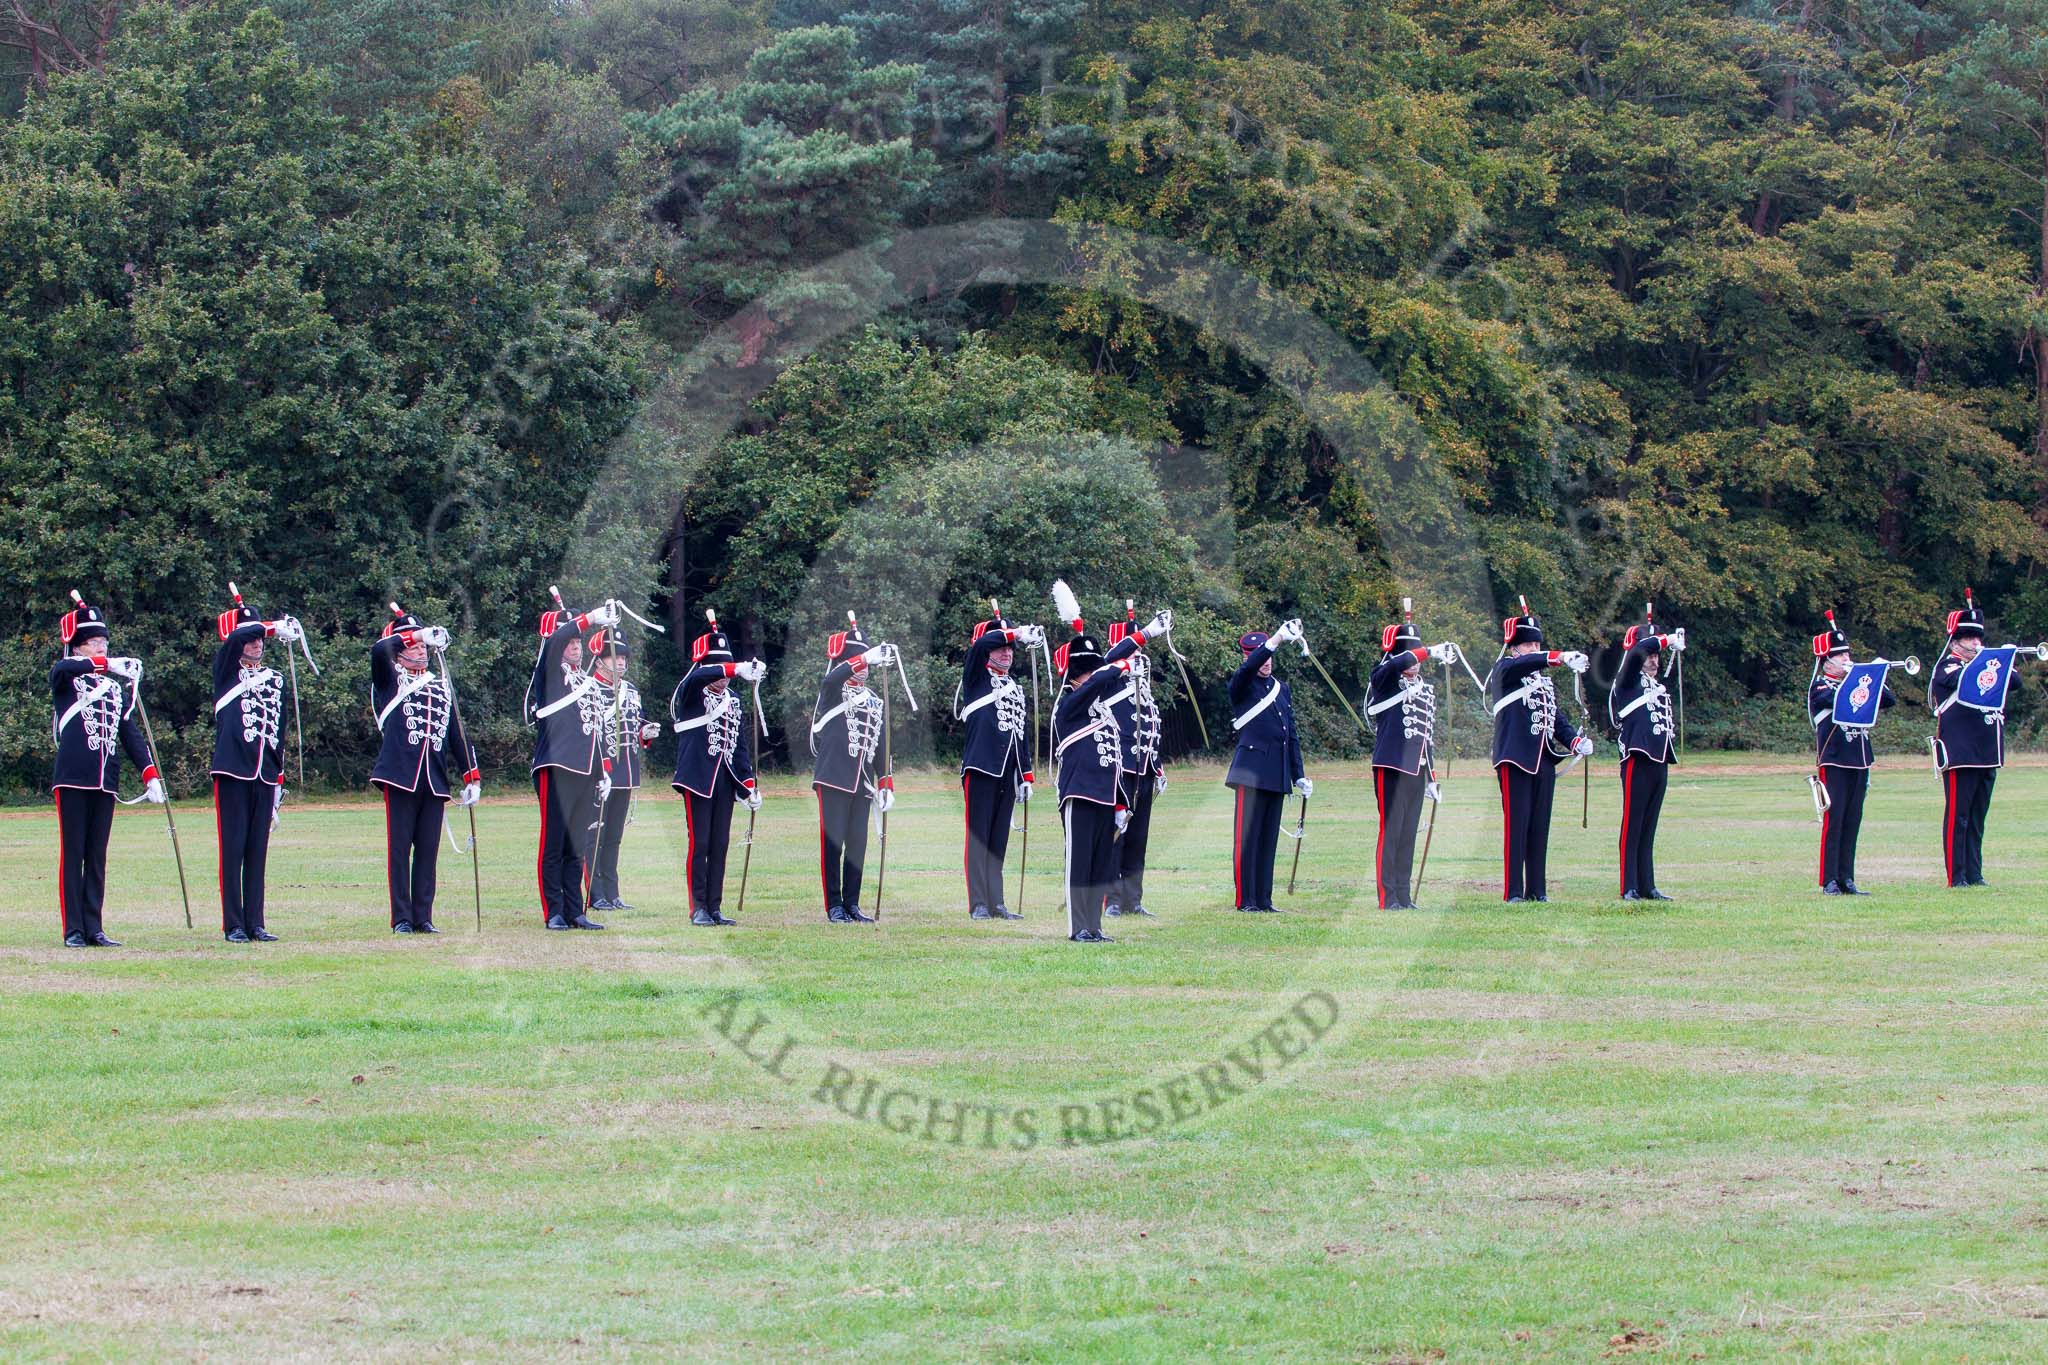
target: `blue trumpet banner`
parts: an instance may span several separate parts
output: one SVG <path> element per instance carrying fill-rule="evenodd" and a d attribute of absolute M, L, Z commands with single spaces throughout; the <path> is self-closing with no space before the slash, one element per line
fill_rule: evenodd
<path fill-rule="evenodd" d="M 2018 646 L 2007 645 L 1995 648 L 1985 648 L 1965 664 L 1959 677 L 1955 700 L 1960 703 L 1983 711 L 2003 711 Z"/>
<path fill-rule="evenodd" d="M 1881 706 L 1884 686 L 1890 664 L 1887 660 L 1852 665 L 1836 691 L 1833 718 L 1835 725 L 1867 729 L 1876 726 Z"/>

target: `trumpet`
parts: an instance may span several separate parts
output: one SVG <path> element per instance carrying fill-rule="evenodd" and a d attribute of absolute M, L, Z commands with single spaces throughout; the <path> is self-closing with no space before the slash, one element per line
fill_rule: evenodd
<path fill-rule="evenodd" d="M 1872 661 L 1887 663 L 1902 667 L 1909 676 L 1919 676 L 1922 670 L 1922 664 L 1917 655 L 1909 655 L 1901 660 L 1887 660 L 1881 659 Z"/>
<path fill-rule="evenodd" d="M 2000 647 L 2015 649 L 2019 655 L 2030 655 L 2040 661 L 2048 661 L 2048 642 L 2041 642 L 2034 645 L 2022 645 L 2010 644 Z"/>

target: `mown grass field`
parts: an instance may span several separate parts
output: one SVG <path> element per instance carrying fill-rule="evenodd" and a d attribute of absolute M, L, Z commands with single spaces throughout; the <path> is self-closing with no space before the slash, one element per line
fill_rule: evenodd
<path fill-rule="evenodd" d="M 1879 770 L 1864 834 L 1864 899 L 1822 899 L 1811 886 L 1815 831 L 1799 761 L 1750 758 L 1681 768 L 1667 801 L 1661 880 L 1677 904 L 1630 910 L 1613 899 L 1615 780 L 1603 762 L 1582 833 L 1577 778 L 1560 793 L 1550 906 L 1497 903 L 1497 790 L 1480 764 L 1459 765 L 1418 914 L 1369 908 L 1374 817 L 1363 771 L 1322 769 L 1291 914 L 1228 914 L 1228 804 L 1214 770 L 1181 772 L 1160 806 L 1148 922 L 1111 921 L 1113 948 L 1063 942 L 1049 804 L 1037 810 L 1023 923 L 970 924 L 960 903 L 958 795 L 942 776 L 908 780 L 892 829 L 886 915 L 878 929 L 822 923 L 808 789 L 772 785 L 739 930 L 689 929 L 677 884 L 679 805 L 664 794 L 644 803 L 626 850 L 627 912 L 603 935 L 545 935 L 533 903 L 533 804 L 507 797 L 482 808 L 485 932 L 473 931 L 467 863 L 444 851 L 440 939 L 394 940 L 383 930 L 381 814 L 364 805 L 294 808 L 272 849 L 271 947 L 220 943 L 209 811 L 179 808 L 201 931 L 184 930 L 160 816 L 140 807 L 118 817 L 107 920 L 123 951 L 65 952 L 56 933 L 53 818 L 45 811 L 0 816 L 0 1227 L 0 1352 L 11 1358 L 115 1355 L 418 1358 L 1430 1359 L 2039 1358 L 2048 1351 L 2048 953 L 2048 766 L 2009 768 L 1993 805 L 1987 892 L 1941 888 L 1935 781 L 1905 759 Z"/>

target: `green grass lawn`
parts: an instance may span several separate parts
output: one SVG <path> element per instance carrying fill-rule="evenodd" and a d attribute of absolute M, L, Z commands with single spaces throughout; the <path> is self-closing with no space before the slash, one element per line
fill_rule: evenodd
<path fill-rule="evenodd" d="M 1583 833 L 1577 777 L 1560 791 L 1548 907 L 1498 903 L 1498 790 L 1480 763 L 1459 764 L 1418 913 L 1371 909 L 1374 816 L 1363 770 L 1322 767 L 1289 915 L 1229 914 L 1229 805 L 1215 769 L 1180 772 L 1159 810 L 1147 922 L 1111 921 L 1112 948 L 1064 943 L 1051 803 L 1035 815 L 1023 923 L 971 924 L 960 901 L 958 792 L 943 775 L 904 780 L 879 928 L 823 923 L 811 794 L 792 780 L 770 784 L 745 907 L 738 930 L 690 929 L 679 889 L 680 805 L 664 791 L 645 802 L 626 846 L 627 911 L 606 934 L 546 935 L 535 907 L 532 801 L 483 806 L 484 933 L 474 932 L 467 861 L 444 849 L 440 939 L 394 939 L 385 932 L 381 812 L 362 804 L 294 808 L 272 845 L 271 946 L 220 942 L 210 810 L 179 807 L 199 931 L 184 929 L 160 813 L 135 807 L 117 818 L 107 919 L 121 952 L 58 947 L 52 815 L 0 817 L 0 1209 L 0 1352 L 11 1358 L 111 1354 L 439 1358 L 580 1356 L 1385 1359 L 1807 1356 L 2035 1360 L 2048 1353 L 2048 1011 L 2039 921 L 2048 905 L 2048 766 L 2009 768 L 1993 803 L 1985 892 L 1941 887 L 1936 782 L 1904 759 L 1877 772 L 1860 861 L 1870 899 L 1821 898 L 1812 886 L 1816 831 L 1799 761 L 1750 758 L 1680 768 L 1667 801 L 1659 878 L 1677 903 L 1634 909 L 1613 900 L 1617 782 L 1603 762 Z"/>

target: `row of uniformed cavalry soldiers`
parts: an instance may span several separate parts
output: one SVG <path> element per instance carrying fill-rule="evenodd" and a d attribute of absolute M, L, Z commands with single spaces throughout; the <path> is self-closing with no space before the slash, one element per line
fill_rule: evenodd
<path fill-rule="evenodd" d="M 954 710 L 965 731 L 961 767 L 967 914 L 977 921 L 1021 918 L 1005 901 L 1005 861 L 1019 806 L 1034 795 L 1041 733 L 1054 754 L 1069 939 L 1105 943 L 1104 916 L 1145 916 L 1144 877 L 1154 798 L 1167 787 L 1151 648 L 1171 644 L 1172 612 L 1113 622 L 1104 641 L 1088 628 L 1071 591 L 1055 583 L 1054 602 L 1071 635 L 1051 651 L 1044 628 L 991 613 L 968 640 Z M 1490 708 L 1503 823 L 1501 897 L 1510 903 L 1547 901 L 1546 851 L 1558 776 L 1595 752 L 1581 685 L 1588 655 L 1551 649 L 1528 605 L 1503 622 L 1501 651 L 1483 680 L 1453 642 L 1424 643 L 1404 602 L 1403 620 L 1384 627 L 1365 693 L 1379 825 L 1375 859 L 1377 903 L 1388 910 L 1416 905 L 1415 841 L 1441 797 L 1438 737 L 1450 710 L 1424 666 L 1462 667 Z M 660 724 L 647 719 L 616 602 L 573 613 L 559 601 L 541 620 L 542 641 L 524 706 L 535 733 L 530 777 L 541 808 L 536 891 L 547 930 L 600 930 L 590 912 L 629 910 L 619 887 L 619 852 Z M 371 780 L 385 800 L 390 927 L 397 934 L 435 933 L 437 866 L 446 805 L 475 806 L 482 780 L 446 663 L 450 634 L 394 606 L 370 652 L 371 706 L 381 741 Z M 144 801 L 164 803 L 136 658 L 110 656 L 107 620 L 75 594 L 51 678 L 61 862 L 59 903 L 67 946 L 118 946 L 102 928 L 105 858 L 124 752 L 142 771 Z M 267 848 L 283 799 L 284 674 L 263 662 L 266 641 L 308 652 L 295 618 L 264 619 L 236 595 L 216 624 L 213 779 L 223 936 L 230 942 L 273 941 L 263 906 Z M 887 669 L 907 680 L 896 646 L 868 640 L 851 612 L 848 629 L 830 634 L 810 728 L 823 910 L 831 923 L 873 922 L 862 901 L 871 820 L 885 843 L 894 800 Z M 688 827 L 685 881 L 693 925 L 721 927 L 735 809 L 760 809 L 754 764 L 763 663 L 737 660 L 713 613 L 669 702 L 675 773 Z M 1224 782 L 1235 792 L 1232 868 L 1236 910 L 1275 913 L 1274 870 L 1280 834 L 1303 837 L 1310 795 L 1288 684 L 1274 674 L 1286 644 L 1312 659 L 1298 619 L 1240 638 L 1241 661 L 1228 680 L 1235 748 Z M 1942 847 L 1949 886 L 1983 885 L 1982 843 L 1993 783 L 2004 760 L 2004 697 L 2016 656 L 2048 657 L 2048 646 L 1984 648 L 1984 617 L 1969 599 L 1948 617 L 1944 654 L 1929 678 L 1933 759 L 1945 794 Z M 1822 825 L 1818 883 L 1827 894 L 1857 894 L 1856 845 L 1872 761 L 1870 726 L 1896 700 L 1885 681 L 1889 659 L 1857 664 L 1833 615 L 1816 638 L 1808 710 L 1816 738 L 1815 805 Z M 1619 893 L 1623 899 L 1671 899 L 1658 887 L 1653 849 L 1679 732 L 1664 664 L 1683 658 L 1685 632 L 1660 632 L 1647 619 L 1628 631 L 1608 708 L 1620 755 Z M 1059 684 L 1043 731 L 1036 720 L 1039 657 Z M 1580 727 L 1562 705 L 1552 671 L 1571 674 Z M 1283 831 L 1288 796 L 1302 800 L 1295 830 Z M 1031 690 L 1019 680 L 1020 659 L 1030 659 Z M 755 688 L 751 713 L 736 684 Z"/>

